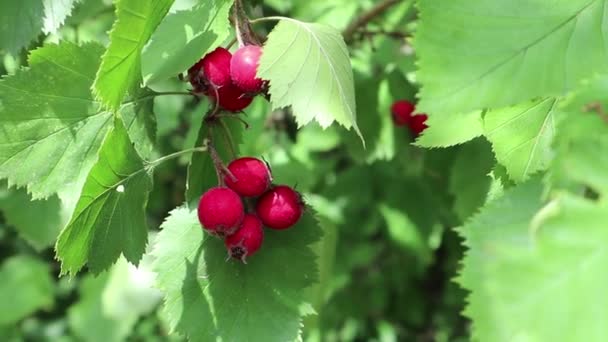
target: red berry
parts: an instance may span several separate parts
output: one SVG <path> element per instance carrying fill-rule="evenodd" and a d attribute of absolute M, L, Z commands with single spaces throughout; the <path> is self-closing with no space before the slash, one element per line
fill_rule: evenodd
<path fill-rule="evenodd" d="M 416 137 L 422 133 L 428 126 L 424 123 L 427 119 L 428 118 L 426 114 L 417 114 L 412 116 L 409 123 L 408 122 L 409 127 L 412 132 Z"/>
<path fill-rule="evenodd" d="M 399 100 L 395 101 L 391 107 L 392 117 L 395 125 L 400 126 L 406 125 L 409 121 L 415 109 L 415 105 L 407 100 Z"/>
<path fill-rule="evenodd" d="M 262 244 L 264 236 L 262 222 L 254 215 L 250 214 L 246 214 L 240 227 L 235 233 L 227 237 L 224 242 L 229 254 L 231 257 L 245 262 L 246 257 L 253 255 L 258 251 Z"/>
<path fill-rule="evenodd" d="M 225 236 L 234 233 L 241 223 L 244 216 L 244 208 L 241 199 L 237 193 L 226 187 L 214 187 L 204 193 L 199 202 L 198 209 L 198 217 L 200 222 L 205 229 L 212 234 L 220 236 Z"/>
<path fill-rule="evenodd" d="M 290 187 L 283 185 L 279 185 L 269 190 L 258 200 L 256 210 L 259 217 L 267 228 L 280 230 L 289 228 L 295 224 L 301 217 L 303 210 L 302 200 L 299 194 Z"/>
<path fill-rule="evenodd" d="M 207 90 L 208 86 L 221 87 L 225 86 L 231 83 L 230 72 L 230 63 L 232 56 L 230 52 L 222 47 L 218 47 L 213 51 L 207 54 L 193 66 L 188 70 L 189 80 L 195 90 L 205 92 L 203 93 L 212 92 Z"/>
<path fill-rule="evenodd" d="M 220 96 L 219 97 L 219 106 L 224 109 L 230 111 L 234 112 L 238 112 L 244 109 L 251 103 L 253 99 L 236 86 L 231 83 L 227 85 L 217 89 L 217 94 L 212 90 L 209 91 L 209 95 L 210 99 L 215 100 L 216 95 Z"/>
<path fill-rule="evenodd" d="M 253 93 L 259 92 L 261 89 L 264 81 L 257 77 L 257 70 L 260 57 L 262 53 L 262 47 L 255 45 L 247 45 L 238 49 L 235 53 L 230 64 L 230 72 L 232 80 L 239 88 L 246 92 Z"/>
<path fill-rule="evenodd" d="M 225 181 L 227 186 L 242 196 L 249 197 L 254 197 L 262 195 L 269 187 L 271 183 L 271 174 L 266 163 L 258 159 L 250 157 L 244 157 L 232 161 L 227 168 L 232 174 L 233 178 L 229 175 L 225 175 Z"/>

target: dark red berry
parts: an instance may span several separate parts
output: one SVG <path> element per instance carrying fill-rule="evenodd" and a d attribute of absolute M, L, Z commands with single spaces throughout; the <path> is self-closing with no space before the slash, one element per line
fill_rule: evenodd
<path fill-rule="evenodd" d="M 212 234 L 220 236 L 225 236 L 234 233 L 242 222 L 244 215 L 244 208 L 241 199 L 237 193 L 226 187 L 214 187 L 203 194 L 199 202 L 198 209 L 198 217 L 200 222 L 205 229 Z"/>
<path fill-rule="evenodd" d="M 211 100 L 215 101 L 216 95 L 219 96 L 219 106 L 223 109 L 234 112 L 238 112 L 244 109 L 252 102 L 253 98 L 249 96 L 234 84 L 231 83 L 229 84 L 217 89 L 217 93 L 213 90 L 209 90 L 209 96 Z"/>
<path fill-rule="evenodd" d="M 417 114 L 412 116 L 408 124 L 411 131 L 412 131 L 413 135 L 417 137 L 419 135 L 428 127 L 425 122 L 426 122 L 427 118 L 428 118 L 426 114 Z"/>
<path fill-rule="evenodd" d="M 303 210 L 303 206 L 301 196 L 289 186 L 280 185 L 270 189 L 260 197 L 257 203 L 256 211 L 263 224 L 269 228 L 280 230 L 289 228 L 295 224 L 301 217 Z"/>
<path fill-rule="evenodd" d="M 415 105 L 407 100 L 399 100 L 395 101 L 391 107 L 391 111 L 394 124 L 398 126 L 403 126 L 407 124 L 411 118 L 412 114 L 415 109 Z"/>
<path fill-rule="evenodd" d="M 195 91 L 200 91 L 206 94 L 213 91 L 208 89 L 211 86 L 218 88 L 225 86 L 231 83 L 230 72 L 230 63 L 232 56 L 230 52 L 222 47 L 218 47 L 213 51 L 207 54 L 193 66 L 188 71 L 189 79 Z"/>
<path fill-rule="evenodd" d="M 224 242 L 229 254 L 231 257 L 245 262 L 247 257 L 256 253 L 262 245 L 264 235 L 262 223 L 255 215 L 250 214 L 246 214 L 240 227 L 235 233 L 227 237 Z"/>
<path fill-rule="evenodd" d="M 252 93 L 258 93 L 262 88 L 263 84 L 263 80 L 257 77 L 257 70 L 260 57 L 262 53 L 262 47 L 255 45 L 247 45 L 238 49 L 235 53 L 230 64 L 230 72 L 233 83 L 245 92 Z"/>
<path fill-rule="evenodd" d="M 269 187 L 271 183 L 271 174 L 266 163 L 258 159 L 250 157 L 243 157 L 232 161 L 228 166 L 228 169 L 234 178 L 229 175 L 225 175 L 225 181 L 227 186 L 242 196 L 249 197 L 254 197 L 262 195 Z"/>

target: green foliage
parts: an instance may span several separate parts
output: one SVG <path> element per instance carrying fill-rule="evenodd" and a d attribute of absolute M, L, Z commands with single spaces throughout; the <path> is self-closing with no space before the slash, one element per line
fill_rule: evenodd
<path fill-rule="evenodd" d="M 44 8 L 43 31 L 46 33 L 55 33 L 64 23 L 66 18 L 70 15 L 72 10 L 74 6 L 79 0 L 43 0 Z"/>
<path fill-rule="evenodd" d="M 36 36 L 41 29 L 42 25 L 41 19 L 43 11 L 43 3 L 39 0 L 25 0 L 23 1 L 3 1 L 0 4 L 0 50 L 13 54 L 19 53 L 21 49 L 29 44 Z"/>
<path fill-rule="evenodd" d="M 112 109 L 117 110 L 128 91 L 139 85 L 141 74 L 141 51 L 154 31 L 169 9 L 174 0 L 162 0 L 151 2 L 135 0 L 119 0 L 116 7 L 117 19 L 110 35 L 110 45 L 103 56 L 101 65 L 97 73 L 93 87 L 96 97 L 106 106 Z"/>
<path fill-rule="evenodd" d="M 245 340 L 253 338 L 268 341 L 292 341 L 297 339 L 301 330 L 301 316 L 311 312 L 310 303 L 305 301 L 303 290 L 314 284 L 317 278 L 317 269 L 312 251 L 309 246 L 321 237 L 321 232 L 311 214 L 307 214 L 296 227 L 286 231 L 265 230 L 264 247 L 244 264 L 234 261 L 226 261 L 226 254 L 222 241 L 202 232 L 195 212 L 185 208 L 178 208 L 171 213 L 156 240 L 153 254 L 156 259 L 154 266 L 159 284 L 165 295 L 165 308 L 172 328 L 189 337 L 190 341 L 227 340 Z"/>
<path fill-rule="evenodd" d="M 553 97 L 524 103 L 516 106 L 488 111 L 484 117 L 484 134 L 492 144 L 498 162 L 505 166 L 510 177 L 517 182 L 523 181 L 536 172 L 546 169 L 552 157 L 551 145 L 555 130 L 555 122 L 554 113 L 557 100 Z"/>
<path fill-rule="evenodd" d="M 356 114 L 353 76 L 348 51 L 338 31 L 327 25 L 306 23 L 283 17 L 269 36 L 265 44 L 258 71 L 260 77 L 270 82 L 270 92 L 273 109 L 291 106 L 298 125 L 302 126 L 314 120 L 325 128 L 335 121 L 347 128 L 354 127 L 355 131 L 362 137 L 356 122 Z"/>
<path fill-rule="evenodd" d="M 36 310 L 44 308 L 48 309 L 52 306 L 54 301 L 53 294 L 53 282 L 50 275 L 49 265 L 29 256 L 16 256 L 9 259 L 5 260 L 0 268 L 0 299 L 0 326 L 5 325 L 12 324 L 27 316 Z"/>
<path fill-rule="evenodd" d="M 452 119 L 447 119 L 441 116 L 431 115 L 427 122 L 428 127 L 416 141 L 417 146 L 430 148 L 437 147 L 447 147 L 467 142 L 483 134 L 483 121 L 481 111 L 475 111 L 459 116 L 456 120 Z"/>
<path fill-rule="evenodd" d="M 106 137 L 99 153 L 99 159 L 93 167 L 86 181 L 70 222 L 58 238 L 57 247 L 57 256 L 62 261 L 62 273 L 76 273 L 87 263 L 92 273 L 99 273 L 113 264 L 121 254 L 134 264 L 138 263 L 144 251 L 147 240 L 147 227 L 145 219 L 145 209 L 152 182 L 149 170 L 135 151 L 120 118 L 116 118 L 113 128 Z"/>
<path fill-rule="evenodd" d="M 145 48 L 142 55 L 142 71 L 144 82 L 148 83 L 173 77 L 186 70 L 195 63 L 203 56 L 214 49 L 224 41 L 228 35 L 230 27 L 228 19 L 228 13 L 233 1 L 225 0 L 209 0 L 191 9 L 168 15 L 161 23 L 152 36 L 149 43 Z"/>

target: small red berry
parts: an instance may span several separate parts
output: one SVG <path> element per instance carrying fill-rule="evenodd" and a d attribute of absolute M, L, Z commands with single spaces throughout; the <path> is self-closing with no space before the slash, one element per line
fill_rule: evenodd
<path fill-rule="evenodd" d="M 262 53 L 262 47 L 255 45 L 247 45 L 238 49 L 235 53 L 230 64 L 230 72 L 232 80 L 239 88 L 246 92 L 253 93 L 259 92 L 262 88 L 263 80 L 257 77 L 257 70 L 260 57 Z"/>
<path fill-rule="evenodd" d="M 409 123 L 408 122 L 409 127 L 413 134 L 413 135 L 417 137 L 419 135 L 428 127 L 425 123 L 426 119 L 428 118 L 426 114 L 417 114 L 412 116 Z"/>
<path fill-rule="evenodd" d="M 219 106 L 224 109 L 233 112 L 238 112 L 246 108 L 252 102 L 253 98 L 249 96 L 234 84 L 231 83 L 229 84 L 217 89 L 217 93 L 213 90 L 209 90 L 209 96 L 211 100 L 215 101 L 216 95 L 219 97 Z"/>
<path fill-rule="evenodd" d="M 205 93 L 212 92 L 207 90 L 208 86 L 213 86 L 217 88 L 225 86 L 231 83 L 230 72 L 230 63 L 233 55 L 227 50 L 221 47 L 219 47 L 207 54 L 193 66 L 188 70 L 189 80 L 193 87 L 197 91 L 201 91 Z"/>
<path fill-rule="evenodd" d="M 198 209 L 198 217 L 200 222 L 205 229 L 212 234 L 219 236 L 225 236 L 234 233 L 241 223 L 244 216 L 244 208 L 241 199 L 237 193 L 226 187 L 214 187 L 203 194 L 199 202 Z"/>
<path fill-rule="evenodd" d="M 271 174 L 266 163 L 258 159 L 250 157 L 242 157 L 231 162 L 227 168 L 232 174 L 233 178 L 229 175 L 225 175 L 225 181 L 227 186 L 242 196 L 249 197 L 256 197 L 262 195 L 269 187 L 271 183 Z"/>
<path fill-rule="evenodd" d="M 240 227 L 235 233 L 226 237 L 224 242 L 229 254 L 231 257 L 245 262 L 246 257 L 253 255 L 258 251 L 262 244 L 264 237 L 262 222 L 254 215 L 250 214 L 246 214 Z"/>
<path fill-rule="evenodd" d="M 392 117 L 395 125 L 402 126 L 406 125 L 409 121 L 415 109 L 415 105 L 407 100 L 399 100 L 394 102 L 391 108 Z"/>
<path fill-rule="evenodd" d="M 295 224 L 301 217 L 303 210 L 302 200 L 299 194 L 289 186 L 281 185 L 272 188 L 264 194 L 257 202 L 256 211 L 259 217 L 268 228 L 280 230 L 289 228 Z"/>

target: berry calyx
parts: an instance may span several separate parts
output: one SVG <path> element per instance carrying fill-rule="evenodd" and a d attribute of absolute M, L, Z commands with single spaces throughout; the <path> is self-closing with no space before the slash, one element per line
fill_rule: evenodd
<path fill-rule="evenodd" d="M 262 223 L 255 215 L 250 214 L 246 214 L 239 229 L 233 234 L 227 237 L 224 242 L 230 256 L 235 259 L 241 260 L 242 262 L 246 262 L 246 258 L 256 253 L 262 245 L 264 235 Z"/>
<path fill-rule="evenodd" d="M 244 208 L 241 199 L 237 193 L 226 187 L 214 187 L 203 194 L 199 202 L 198 209 L 198 217 L 200 222 L 204 229 L 210 233 L 222 237 L 232 234 L 239 228 L 244 216 Z"/>
<path fill-rule="evenodd" d="M 260 91 L 263 85 L 263 80 L 257 77 L 257 69 L 259 64 L 259 60 L 262 53 L 262 47 L 255 45 L 247 45 L 238 49 L 232 58 L 230 65 L 230 73 L 233 83 L 244 91 L 250 93 L 256 93 Z"/>
<path fill-rule="evenodd" d="M 230 82 L 229 84 L 217 89 L 217 93 L 211 89 L 209 92 L 209 97 L 212 101 L 216 101 L 216 94 L 219 99 L 217 99 L 220 108 L 233 112 L 238 112 L 246 108 L 253 100 L 253 98 L 249 96 L 239 88 Z"/>
<path fill-rule="evenodd" d="M 228 169 L 234 178 L 229 175 L 225 175 L 225 182 L 227 186 L 242 196 L 247 197 L 256 197 L 262 195 L 269 187 L 271 183 L 271 174 L 266 163 L 258 159 L 250 157 L 244 157 L 234 160 L 228 165 Z"/>
<path fill-rule="evenodd" d="M 413 113 L 415 109 L 415 105 L 407 100 L 399 100 L 395 101 L 391 107 L 391 111 L 394 124 L 398 126 L 403 126 L 407 124 L 411 118 Z"/>
<path fill-rule="evenodd" d="M 418 136 L 428 127 L 425 123 L 428 117 L 426 114 L 416 114 L 411 117 L 409 122 L 408 125 L 414 136 Z"/>
<path fill-rule="evenodd" d="M 257 202 L 256 211 L 263 224 L 269 228 L 279 230 L 287 229 L 294 225 L 300 218 L 303 212 L 303 206 L 300 194 L 287 185 L 280 185 L 272 188 L 261 196 Z"/>

